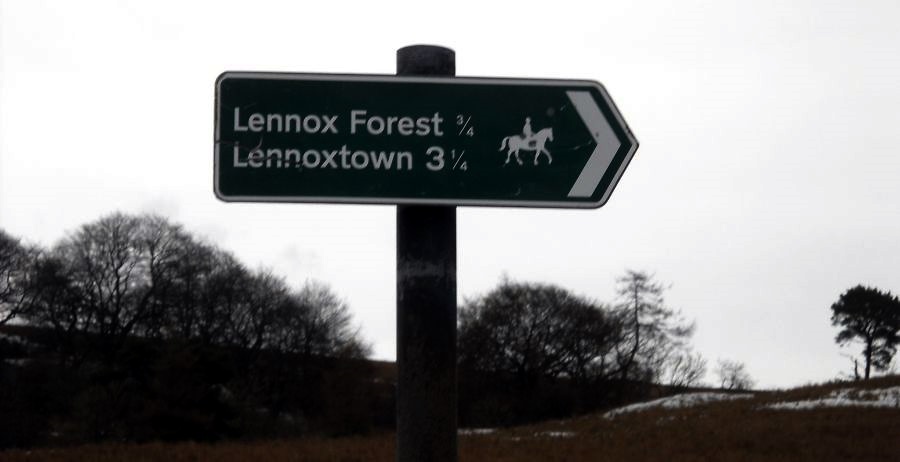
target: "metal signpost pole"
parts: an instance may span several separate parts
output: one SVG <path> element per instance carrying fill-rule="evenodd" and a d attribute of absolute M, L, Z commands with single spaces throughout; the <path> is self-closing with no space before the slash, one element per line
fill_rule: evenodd
<path fill-rule="evenodd" d="M 397 212 L 397 462 L 455 462 L 457 458 L 457 395 L 456 352 L 457 298 L 456 273 L 456 206 L 398 205 Z M 416 45 L 397 50 L 397 74 L 408 76 L 455 76 L 455 56 L 453 51 L 443 47 Z"/>

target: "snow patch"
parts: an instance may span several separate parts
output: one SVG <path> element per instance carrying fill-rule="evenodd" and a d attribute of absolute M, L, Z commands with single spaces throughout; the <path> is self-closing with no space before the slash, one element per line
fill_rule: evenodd
<path fill-rule="evenodd" d="M 630 405 L 615 409 L 608 412 L 602 416 L 608 419 L 611 419 L 619 415 L 656 408 L 672 409 L 689 407 L 722 401 L 727 401 L 739 399 L 749 399 L 755 395 L 748 393 L 741 394 L 704 392 L 705 393 L 693 393 L 676 395 L 659 399 L 652 401 Z"/>
<path fill-rule="evenodd" d="M 575 436 L 576 434 L 575 432 L 567 431 L 547 431 L 543 432 L 539 432 L 534 434 L 535 437 L 542 437 L 540 436 L 555 438 L 567 438 Z"/>
<path fill-rule="evenodd" d="M 858 407 L 879 408 L 900 409 L 900 386 L 869 390 L 843 389 L 837 390 L 820 399 L 775 403 L 764 407 L 768 409 L 779 410 L 804 410 L 828 407 Z"/>
<path fill-rule="evenodd" d="M 489 428 L 470 428 L 468 429 L 459 429 L 458 432 L 459 435 L 467 435 L 465 436 L 474 435 L 487 435 L 495 433 L 497 429 Z"/>
<path fill-rule="evenodd" d="M 469 428 L 465 429 L 458 429 L 458 434 L 464 436 L 481 436 L 494 434 L 498 430 L 491 428 Z M 566 431 L 543 431 L 534 433 L 533 437 L 563 438 L 567 438 L 575 436 L 576 432 Z M 523 438 L 519 436 L 507 438 L 513 441 L 519 441 Z"/>

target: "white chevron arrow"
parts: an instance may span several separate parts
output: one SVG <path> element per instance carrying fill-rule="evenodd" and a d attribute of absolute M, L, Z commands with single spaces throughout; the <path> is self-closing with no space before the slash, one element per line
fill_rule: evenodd
<path fill-rule="evenodd" d="M 596 142 L 596 146 L 570 191 L 567 197 L 591 197 L 594 193 L 619 148 L 621 143 L 609 124 L 591 95 L 589 91 L 566 91 L 567 95 L 570 100 Z"/>

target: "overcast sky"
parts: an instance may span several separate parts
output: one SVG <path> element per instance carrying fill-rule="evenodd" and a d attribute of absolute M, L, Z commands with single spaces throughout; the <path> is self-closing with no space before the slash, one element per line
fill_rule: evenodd
<path fill-rule="evenodd" d="M 650 271 L 670 287 L 666 301 L 699 325 L 693 344 L 713 364 L 718 357 L 743 361 L 762 387 L 778 387 L 832 379 L 852 366 L 835 344 L 828 308 L 844 290 L 860 282 L 900 293 L 900 3 L 895 0 L 518 2 L 495 6 L 493 2 L 350 2 L 0 1 L 0 228 L 48 246 L 80 226 L 112 211 L 162 213 L 231 250 L 250 266 L 269 266 L 298 286 L 310 278 L 327 282 L 347 300 L 378 358 L 395 358 L 395 206 L 228 204 L 216 200 L 212 189 L 214 80 L 224 70 L 393 74 L 396 48 L 417 43 L 441 44 L 456 50 L 458 76 L 585 78 L 603 82 L 641 145 L 607 205 L 599 210 L 460 208 L 458 212 L 458 276 L 460 298 L 485 293 L 506 273 L 513 279 L 552 282 L 602 301 L 613 300 L 616 277 L 628 268 Z"/>

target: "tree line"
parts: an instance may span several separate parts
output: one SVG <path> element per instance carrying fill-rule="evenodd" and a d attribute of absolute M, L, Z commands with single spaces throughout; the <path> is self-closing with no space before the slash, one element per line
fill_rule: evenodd
<path fill-rule="evenodd" d="M 129 338 L 175 339 L 207 345 L 231 346 L 252 351 L 268 349 L 311 355 L 328 355 L 364 357 L 370 349 L 352 323 L 348 307 L 329 287 L 321 283 L 308 282 L 299 289 L 291 288 L 283 278 L 266 269 L 251 270 L 229 252 L 191 234 L 182 227 L 161 216 L 115 213 L 84 225 L 49 249 L 23 244 L 0 229 L 0 324 L 17 318 L 35 326 L 47 327 L 58 333 L 62 344 L 83 341 L 83 345 L 66 344 L 63 353 L 69 360 L 76 360 L 89 349 L 108 360 L 114 359 Z"/>
<path fill-rule="evenodd" d="M 371 349 L 353 324 L 348 306 L 326 284 L 309 282 L 296 289 L 270 270 L 249 268 L 230 253 L 161 216 L 114 213 L 79 227 L 49 248 L 26 244 L 0 230 L 0 326 L 15 320 L 15 327 L 29 326 L 43 350 L 27 354 L 34 361 L 11 376 L 0 369 L 0 393 L 10 398 L 0 403 L 0 445 L 111 440 L 194 439 L 287 436 L 305 433 L 352 433 L 393 426 L 395 390 L 390 373 L 365 360 Z M 648 272 L 628 270 L 616 280 L 616 300 L 604 304 L 555 285 L 502 279 L 495 289 L 466 301 L 459 309 L 458 330 L 460 421 L 465 426 L 513 424 L 583 413 L 703 384 L 708 362 L 689 345 L 696 326 L 665 302 L 666 287 Z M 742 362 L 720 360 L 714 371 L 722 388 L 745 389 L 754 385 Z M 0 357 L 13 350 L 0 339 Z"/>
<path fill-rule="evenodd" d="M 297 434 L 316 429 L 327 434 L 362 430 L 385 418 L 392 392 L 371 381 L 373 366 L 362 360 L 371 352 L 344 301 L 325 284 L 311 281 L 295 288 L 269 269 L 250 269 L 230 253 L 161 216 L 114 213 L 79 227 L 49 248 L 25 243 L 0 229 L 0 326 L 7 323 L 6 329 L 28 329 L 28 340 L 37 346 L 26 352 L 0 334 L 0 357 L 20 356 L 22 367 L 8 368 L 0 361 L 0 446 L 109 440 L 209 439 Z"/>
<path fill-rule="evenodd" d="M 689 350 L 688 341 L 694 330 L 694 324 L 686 321 L 674 310 L 665 306 L 663 299 L 663 287 L 645 272 L 628 271 L 618 282 L 618 304 L 607 305 L 587 299 L 555 285 L 504 280 L 485 296 L 470 301 L 460 310 L 459 348 L 460 362 L 470 368 L 512 374 L 526 382 L 540 377 L 565 378 L 582 383 L 601 381 L 615 378 L 686 385 L 697 384 L 705 372 L 705 363 Z"/>
<path fill-rule="evenodd" d="M 615 302 L 603 303 L 580 296 L 556 285 L 513 281 L 504 278 L 496 288 L 465 303 L 460 310 L 458 344 L 461 380 L 460 421 L 473 425 L 493 425 L 569 416 L 702 384 L 707 374 L 707 360 L 691 348 L 690 341 L 696 326 L 664 302 L 666 287 L 651 274 L 644 271 L 627 270 L 617 281 Z M 748 389 L 754 385 L 742 362 L 720 360 L 715 372 L 723 389 Z"/>

